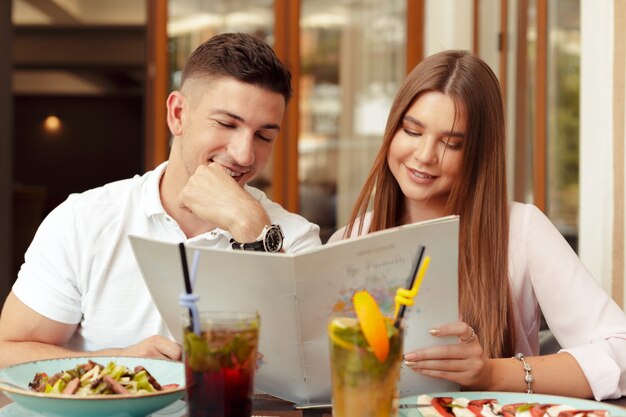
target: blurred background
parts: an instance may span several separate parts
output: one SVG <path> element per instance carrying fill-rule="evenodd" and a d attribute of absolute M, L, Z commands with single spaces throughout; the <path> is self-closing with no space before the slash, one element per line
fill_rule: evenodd
<path fill-rule="evenodd" d="M 0 120 L 10 124 L 0 135 L 4 180 L 12 195 L 4 206 L 3 218 L 11 231 L 7 249 L 12 253 L 7 282 L 12 282 L 36 228 L 46 214 L 70 194 L 145 172 L 168 158 L 170 136 L 165 123 L 165 97 L 178 86 L 182 66 L 192 49 L 216 33 L 239 31 L 256 34 L 272 46 L 294 75 L 294 98 L 290 104 L 271 164 L 254 183 L 276 201 L 320 225 L 324 242 L 334 230 L 344 225 L 381 141 L 391 102 L 403 78 L 424 56 L 449 48 L 470 50 L 482 57 L 499 77 L 506 102 L 509 198 L 532 203 L 543 209 L 574 249 L 578 251 L 580 207 L 581 0 L 276 0 L 2 0 L 0 7 L 0 51 L 7 60 L 0 68 L 0 80 L 9 92 L 0 106 Z M 624 10 L 623 1 L 615 0 L 616 10 Z"/>

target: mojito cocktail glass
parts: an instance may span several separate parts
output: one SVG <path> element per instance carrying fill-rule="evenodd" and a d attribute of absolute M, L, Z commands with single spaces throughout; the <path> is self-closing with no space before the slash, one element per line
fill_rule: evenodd
<path fill-rule="evenodd" d="M 199 314 L 200 336 L 193 332 L 188 317 L 183 317 L 184 352 L 187 392 L 188 416 L 193 417 L 250 417 L 252 410 L 253 379 L 256 366 L 256 362 L 260 320 L 257 313 L 203 312 Z"/>
<path fill-rule="evenodd" d="M 397 386 L 399 378 L 402 358 L 402 352 L 403 330 L 394 327 L 393 322 L 389 319 L 385 319 L 389 344 L 389 353 L 384 361 L 380 361 L 375 355 L 364 336 L 357 319 L 352 317 L 335 317 L 330 320 L 328 327 L 332 381 L 332 391 L 333 417 L 392 417 L 397 414 L 398 404 L 398 395 Z"/>

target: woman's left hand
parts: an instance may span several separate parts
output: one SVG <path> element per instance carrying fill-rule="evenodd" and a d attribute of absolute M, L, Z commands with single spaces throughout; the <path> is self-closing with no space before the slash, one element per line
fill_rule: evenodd
<path fill-rule="evenodd" d="M 419 349 L 404 355 L 405 364 L 414 371 L 424 375 L 444 379 L 458 383 L 462 388 L 479 390 L 491 385 L 491 377 L 490 362 L 484 353 L 478 336 L 470 326 L 464 322 L 460 321 L 439 326 L 429 332 L 435 337 L 454 336 L 459 338 L 459 343 L 431 347 Z"/>

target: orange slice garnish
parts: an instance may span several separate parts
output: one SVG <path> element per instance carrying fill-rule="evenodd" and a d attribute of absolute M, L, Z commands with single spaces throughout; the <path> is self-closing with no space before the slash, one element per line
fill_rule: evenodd
<path fill-rule="evenodd" d="M 365 338 L 372 350 L 374 354 L 380 362 L 384 362 L 387 358 L 389 351 L 389 339 L 387 335 L 387 329 L 384 316 L 382 314 L 374 298 L 366 291 L 360 291 L 354 294 L 353 301 L 355 311 L 358 318 L 361 329 Z"/>

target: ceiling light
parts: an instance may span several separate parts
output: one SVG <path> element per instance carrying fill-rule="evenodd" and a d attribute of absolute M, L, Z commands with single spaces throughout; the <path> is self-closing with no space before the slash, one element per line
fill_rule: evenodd
<path fill-rule="evenodd" d="M 44 119 L 43 126 L 44 130 L 48 133 L 56 133 L 60 131 L 62 126 L 62 122 L 61 121 L 57 116 L 53 115 L 49 115 Z"/>

